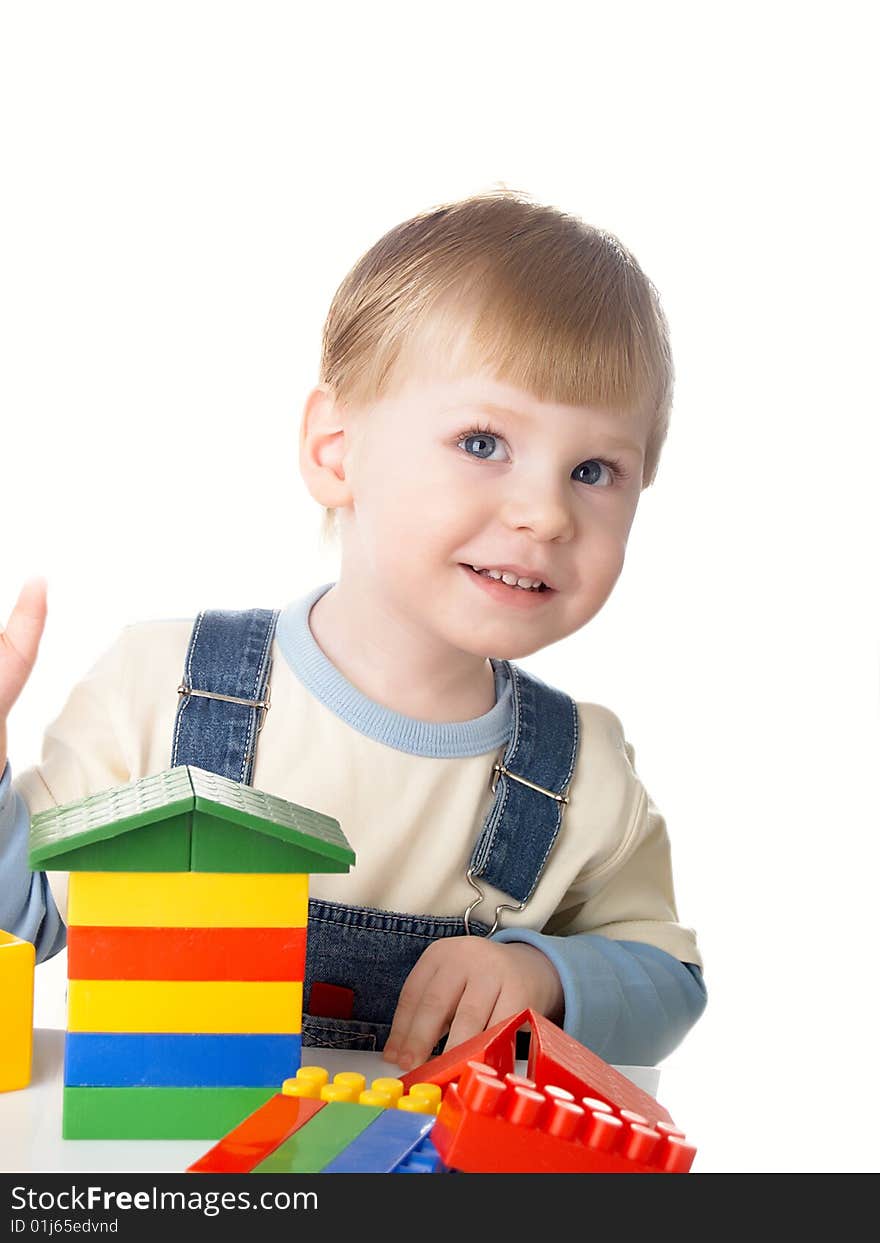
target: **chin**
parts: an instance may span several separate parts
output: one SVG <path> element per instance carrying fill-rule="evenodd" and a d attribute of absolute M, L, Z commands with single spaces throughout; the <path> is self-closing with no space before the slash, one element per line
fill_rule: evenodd
<path fill-rule="evenodd" d="M 530 641 L 521 636 L 517 637 L 506 635 L 493 639 L 491 635 L 475 637 L 472 632 L 460 645 L 462 649 L 483 659 L 492 658 L 499 660 L 515 661 L 526 657 L 557 641 L 558 636 L 535 638 Z"/>

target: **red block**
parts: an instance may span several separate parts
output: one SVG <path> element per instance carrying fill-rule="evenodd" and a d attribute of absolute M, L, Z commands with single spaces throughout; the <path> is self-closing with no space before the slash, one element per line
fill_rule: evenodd
<path fill-rule="evenodd" d="M 352 1017 L 354 1001 L 354 991 L 349 988 L 315 981 L 310 988 L 307 1013 L 313 1017 L 333 1018 L 348 1020 Z"/>
<path fill-rule="evenodd" d="M 598 1097 L 620 1110 L 628 1110 L 642 1117 L 651 1126 L 661 1121 L 672 1123 L 670 1113 L 653 1097 L 546 1018 L 530 1011 L 531 1038 L 527 1074 L 541 1087 L 550 1084 L 566 1089 L 577 1098 L 585 1096 Z"/>
<path fill-rule="evenodd" d="M 485 1031 L 408 1072 L 400 1078 L 408 1092 L 413 1083 L 433 1083 L 442 1087 L 458 1079 L 469 1061 L 474 1060 L 485 1063 L 502 1073 L 515 1070 L 515 1043 L 517 1030 L 526 1023 L 532 1012 L 527 1010 L 512 1018 L 501 1021 L 492 1028 Z"/>
<path fill-rule="evenodd" d="M 73 925 L 68 928 L 68 976 L 72 979 L 302 981 L 304 977 L 306 938 L 306 928 L 162 928 L 125 926 L 109 927 Z"/>
<path fill-rule="evenodd" d="M 515 1070 L 515 1033 L 524 1026 L 531 1029 L 528 1075 L 541 1090 L 550 1084 L 567 1090 L 576 1098 L 590 1096 L 641 1115 L 652 1125 L 660 1121 L 672 1123 L 671 1114 L 652 1097 L 545 1017 L 527 1009 L 404 1075 L 402 1080 L 407 1091 L 416 1082 L 438 1083 L 442 1087 L 459 1079 L 469 1061 L 475 1060 L 489 1065 L 502 1074 Z"/>
<path fill-rule="evenodd" d="M 325 1105 L 323 1101 L 277 1094 L 250 1115 L 187 1169 L 187 1173 L 248 1173 L 306 1123 Z"/>
<path fill-rule="evenodd" d="M 567 1099 L 567 1092 L 547 1093 L 527 1086 L 515 1076 L 500 1077 L 494 1070 L 475 1064 L 466 1069 L 459 1083 L 447 1086 L 431 1138 L 446 1166 L 465 1172 L 626 1173 L 687 1173 L 697 1150 L 678 1132 L 664 1123 L 655 1128 L 621 1116 L 620 1112 L 589 1106 Z"/>

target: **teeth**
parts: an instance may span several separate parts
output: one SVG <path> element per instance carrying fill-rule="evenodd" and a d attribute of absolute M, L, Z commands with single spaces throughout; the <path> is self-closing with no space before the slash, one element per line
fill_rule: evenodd
<path fill-rule="evenodd" d="M 502 581 L 509 586 L 514 586 L 524 590 L 537 590 L 543 585 L 542 580 L 519 577 L 509 572 L 504 572 L 494 569 L 488 569 L 476 566 L 470 567 L 476 572 L 497 581 Z"/>

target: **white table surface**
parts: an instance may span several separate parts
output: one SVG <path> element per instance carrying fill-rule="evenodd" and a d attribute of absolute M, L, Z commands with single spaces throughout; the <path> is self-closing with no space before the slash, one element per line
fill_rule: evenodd
<path fill-rule="evenodd" d="M 0 1171 L 9 1173 L 26 1172 L 136 1172 L 181 1173 L 216 1141 L 209 1140 L 63 1140 L 61 1136 L 65 1011 L 66 955 L 37 967 L 35 987 L 35 1020 L 33 1070 L 29 1088 L 0 1094 Z M 304 1062 L 326 1066 L 331 1075 L 341 1070 L 361 1071 L 369 1082 L 375 1077 L 399 1075 L 399 1070 L 376 1053 L 321 1049 L 304 1049 Z M 643 1089 L 656 1096 L 660 1071 L 654 1067 L 617 1067 Z M 526 1064 L 518 1062 L 517 1069 L 523 1071 Z"/>

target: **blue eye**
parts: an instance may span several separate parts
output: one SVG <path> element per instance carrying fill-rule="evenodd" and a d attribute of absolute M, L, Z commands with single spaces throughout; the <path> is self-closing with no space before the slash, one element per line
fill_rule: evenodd
<path fill-rule="evenodd" d="M 456 446 L 468 455 L 480 460 L 511 463 L 512 459 L 505 438 L 500 434 L 486 427 L 473 427 L 456 440 Z M 627 478 L 627 473 L 618 461 L 595 458 L 581 462 L 571 473 L 571 478 L 592 488 L 610 486 Z"/>
<path fill-rule="evenodd" d="M 507 460 L 505 456 L 499 459 L 495 457 L 504 442 L 494 434 L 486 432 L 473 432 L 461 438 L 457 443 L 467 454 L 485 460 Z"/>
<path fill-rule="evenodd" d="M 578 465 L 572 473 L 572 479 L 593 486 L 607 486 L 613 482 L 615 471 L 613 466 L 598 459 L 591 459 Z M 602 475 L 604 471 L 609 478 L 603 480 Z"/>

